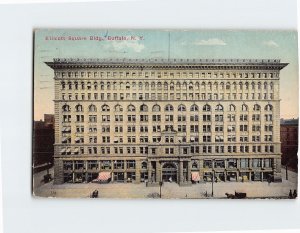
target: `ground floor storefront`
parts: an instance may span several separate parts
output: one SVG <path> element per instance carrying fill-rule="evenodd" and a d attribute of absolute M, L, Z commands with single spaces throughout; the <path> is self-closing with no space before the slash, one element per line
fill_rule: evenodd
<path fill-rule="evenodd" d="M 277 165 L 275 160 L 271 158 L 242 158 L 210 159 L 200 159 L 184 156 L 186 157 L 168 158 L 142 158 L 134 159 L 130 158 L 126 159 L 105 160 L 85 159 L 65 159 L 55 160 L 54 173 L 54 180 L 55 184 L 70 183 L 84 183 L 95 182 L 106 183 L 110 182 L 137 183 L 146 182 L 148 186 L 154 186 L 158 185 L 162 182 L 174 182 L 183 186 L 201 182 L 238 182 L 261 181 L 266 181 L 270 182 L 277 181 L 281 181 L 281 176 L 277 171 Z"/>

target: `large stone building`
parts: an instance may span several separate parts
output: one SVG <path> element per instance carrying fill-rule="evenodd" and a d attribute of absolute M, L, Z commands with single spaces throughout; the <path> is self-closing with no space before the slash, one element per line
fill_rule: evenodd
<path fill-rule="evenodd" d="M 146 182 L 154 185 L 163 180 L 176 182 L 183 186 L 195 181 L 208 181 L 213 178 L 219 181 L 262 181 L 272 178 L 276 181 L 281 181 L 280 116 L 279 73 L 287 64 L 274 59 L 266 60 L 236 60 L 183 59 L 166 60 L 150 59 L 132 60 L 68 59 L 56 59 L 46 64 L 54 70 L 55 90 L 55 183 L 74 182 L 88 182 L 97 178 L 125 182 Z"/>
<path fill-rule="evenodd" d="M 282 164 L 296 170 L 297 172 L 298 168 L 298 156 L 297 158 L 298 150 L 298 119 L 281 119 L 280 133 L 281 139 Z"/>

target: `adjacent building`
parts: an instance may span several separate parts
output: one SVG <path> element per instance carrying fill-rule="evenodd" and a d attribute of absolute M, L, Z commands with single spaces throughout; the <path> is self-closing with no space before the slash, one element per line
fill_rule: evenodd
<path fill-rule="evenodd" d="M 282 161 L 282 165 L 284 165 L 296 170 L 297 172 L 298 164 L 298 156 L 297 158 L 298 150 L 298 119 L 281 119 L 280 132 L 281 141 Z"/>
<path fill-rule="evenodd" d="M 38 121 L 34 121 L 33 128 L 33 167 L 34 171 L 38 171 L 42 169 L 44 169 L 51 164 L 53 165 L 54 151 L 53 145 L 54 143 L 54 115 L 52 114 L 44 114 L 44 121 L 42 120 Z"/>
<path fill-rule="evenodd" d="M 275 181 L 281 181 L 280 112 L 279 82 L 280 72 L 287 64 L 275 59 L 264 60 L 258 59 L 251 60 L 245 59 L 212 60 L 206 59 L 176 59 L 172 60 L 146 59 L 114 59 L 55 59 L 45 63 L 54 70 L 55 90 L 55 123 L 54 182 L 58 184 L 69 182 L 89 182 L 97 178 L 101 180 L 109 179 L 114 182 L 145 182 L 149 185 L 155 185 L 162 181 L 176 182 L 180 185 L 188 185 L 193 182 L 214 180 L 223 181 L 263 181 L 271 178 Z"/>

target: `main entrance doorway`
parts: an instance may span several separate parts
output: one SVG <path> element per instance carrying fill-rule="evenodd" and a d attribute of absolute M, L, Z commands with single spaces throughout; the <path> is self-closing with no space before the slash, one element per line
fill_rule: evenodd
<path fill-rule="evenodd" d="M 177 182 L 177 168 L 175 164 L 173 163 L 165 163 L 162 168 L 162 180 L 165 182 Z"/>

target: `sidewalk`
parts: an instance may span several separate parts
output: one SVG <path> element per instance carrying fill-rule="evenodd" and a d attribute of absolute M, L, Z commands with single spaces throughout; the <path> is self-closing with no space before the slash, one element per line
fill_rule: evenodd
<path fill-rule="evenodd" d="M 145 183 L 138 184 L 126 183 L 120 183 L 98 184 L 93 183 L 81 184 L 71 184 L 53 185 L 53 181 L 35 188 L 35 195 L 43 197 L 65 197 L 74 198 L 89 197 L 91 192 L 97 189 L 99 192 L 99 198 L 149 198 L 149 195 L 154 193 L 159 194 L 159 187 L 146 187 Z M 297 189 L 297 173 L 288 170 L 289 181 L 285 180 L 285 169 L 282 170 L 283 178 L 283 182 L 281 183 L 253 182 L 242 183 L 240 182 L 222 182 L 214 183 L 214 198 L 226 198 L 225 193 L 234 194 L 235 191 L 240 192 L 246 192 L 248 198 L 287 198 L 290 190 Z M 212 187 L 212 183 L 205 183 L 195 184 L 185 187 L 181 187 L 176 183 L 165 183 L 162 187 L 162 198 L 181 198 L 196 199 L 206 198 L 204 194 L 206 192 L 211 196 Z"/>

